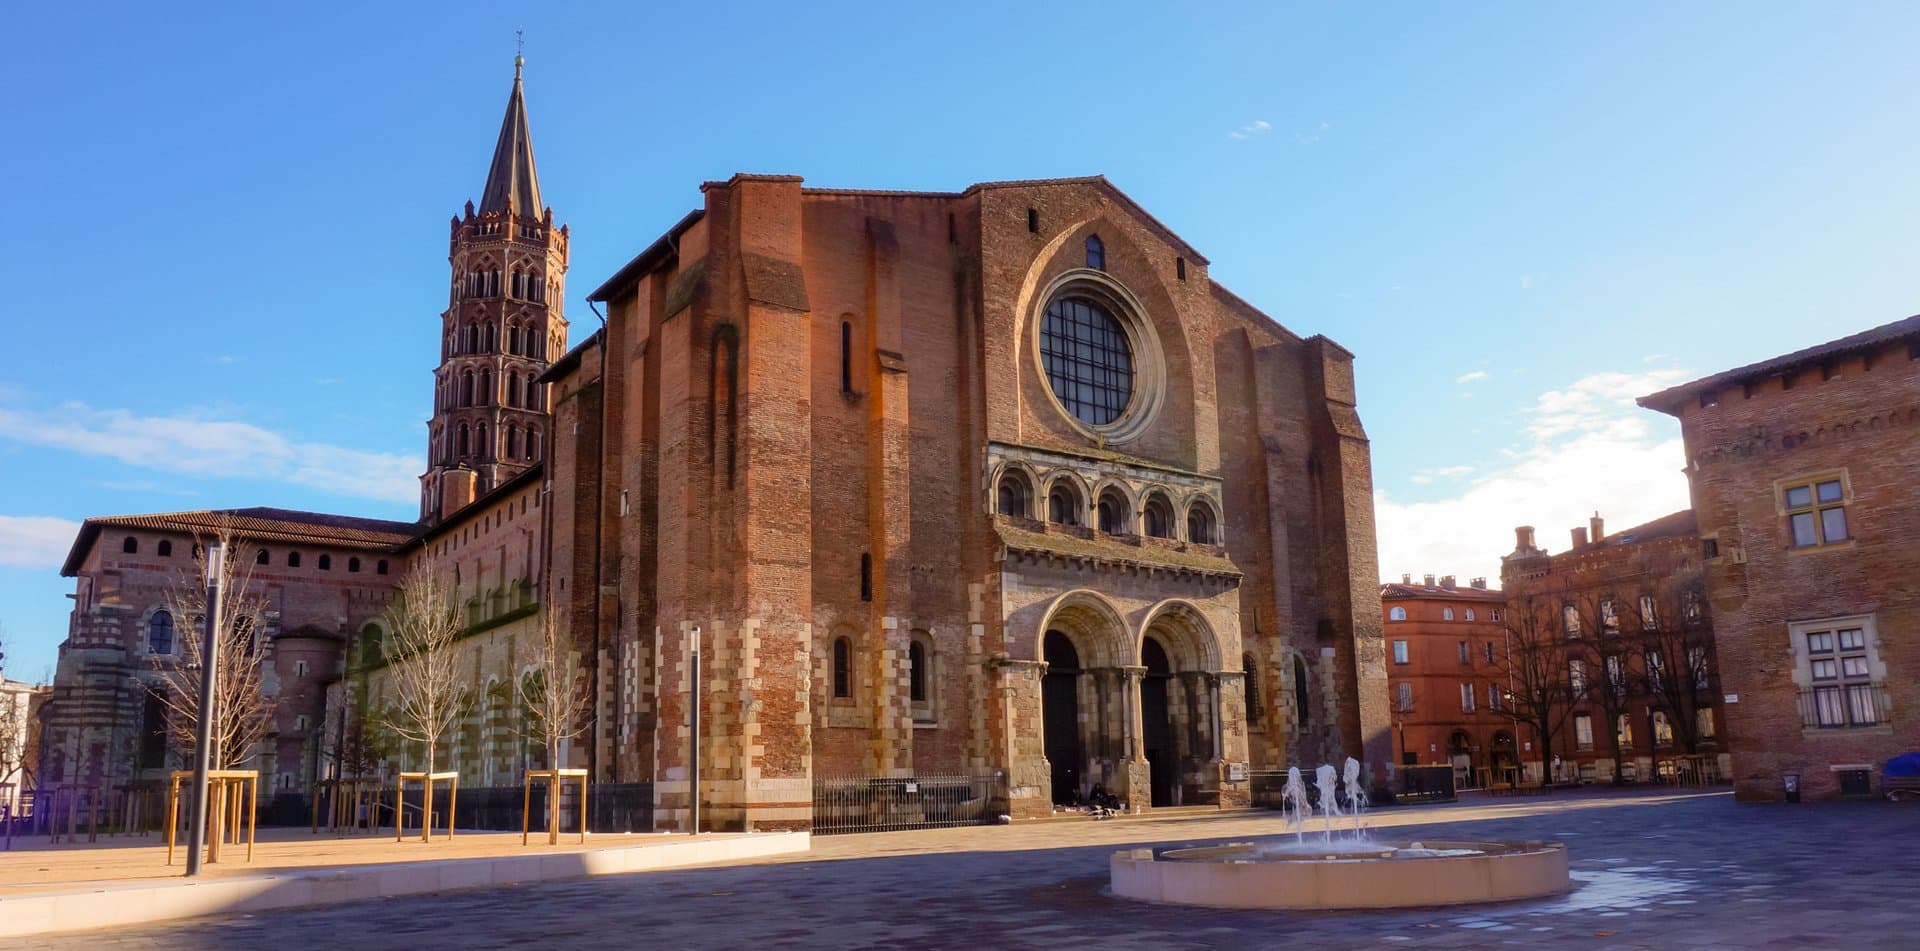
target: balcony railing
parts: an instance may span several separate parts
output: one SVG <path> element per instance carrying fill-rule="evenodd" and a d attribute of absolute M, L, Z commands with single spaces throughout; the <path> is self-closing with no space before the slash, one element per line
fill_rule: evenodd
<path fill-rule="evenodd" d="M 1810 729 L 1849 729 L 1882 725 L 1891 722 L 1887 691 L 1882 684 L 1834 684 L 1803 689 L 1798 696 L 1804 727 Z"/>

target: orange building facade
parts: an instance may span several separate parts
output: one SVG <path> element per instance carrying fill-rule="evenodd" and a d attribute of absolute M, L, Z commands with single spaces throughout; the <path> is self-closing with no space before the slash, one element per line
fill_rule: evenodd
<path fill-rule="evenodd" d="M 1480 787 L 1513 773 L 1519 762 L 1518 730 L 1505 709 L 1503 666 L 1505 634 L 1501 613 L 1506 602 L 1501 591 L 1488 589 L 1485 579 L 1474 579 L 1463 588 L 1450 576 L 1437 579 L 1428 574 L 1420 584 L 1407 575 L 1400 583 L 1381 586 L 1389 692 L 1397 760 L 1402 766 L 1452 766 L 1456 788 Z"/>

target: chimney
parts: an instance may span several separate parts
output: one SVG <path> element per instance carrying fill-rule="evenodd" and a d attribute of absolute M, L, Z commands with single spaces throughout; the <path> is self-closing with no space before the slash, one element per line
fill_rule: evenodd
<path fill-rule="evenodd" d="M 1474 589 L 1483 590 L 1487 590 L 1487 579 L 1484 577 L 1479 577 L 1471 580 L 1470 587 Z"/>
<path fill-rule="evenodd" d="M 1516 552 L 1529 552 L 1535 550 L 1535 530 L 1533 526 L 1520 526 L 1515 528 L 1516 536 Z"/>
<path fill-rule="evenodd" d="M 1435 575 L 1429 573 L 1424 575 L 1424 587 L 1431 588 L 1435 587 L 1436 581 Z"/>
<path fill-rule="evenodd" d="M 1402 584 L 1411 584 L 1411 575 L 1408 573 L 1403 573 Z"/>
<path fill-rule="evenodd" d="M 1605 537 L 1603 529 L 1603 520 L 1596 511 L 1589 521 L 1591 542 L 1598 544 Z"/>
<path fill-rule="evenodd" d="M 1451 590 L 1455 589 L 1456 585 L 1456 576 L 1443 576 L 1440 580 L 1440 587 L 1444 589 Z"/>
<path fill-rule="evenodd" d="M 442 519 L 448 518 L 475 500 L 476 495 L 477 473 L 469 469 L 455 468 L 444 472 L 441 477 L 440 515 Z"/>
<path fill-rule="evenodd" d="M 1575 549 L 1586 547 L 1588 543 L 1587 528 L 1577 527 L 1571 530 L 1572 545 Z"/>

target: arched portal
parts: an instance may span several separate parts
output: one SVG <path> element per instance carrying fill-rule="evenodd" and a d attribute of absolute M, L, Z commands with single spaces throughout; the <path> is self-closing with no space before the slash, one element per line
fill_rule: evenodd
<path fill-rule="evenodd" d="M 1149 635 L 1142 645 L 1142 658 L 1145 669 L 1141 685 L 1141 700 L 1145 754 L 1150 774 L 1151 806 L 1170 806 L 1176 804 L 1178 787 L 1177 778 L 1179 756 L 1175 746 L 1175 732 L 1169 709 L 1169 691 L 1172 669 L 1166 650 L 1157 639 Z"/>
<path fill-rule="evenodd" d="M 1057 630 L 1048 630 L 1044 640 L 1044 657 L 1048 666 L 1042 682 L 1044 753 L 1051 767 L 1052 800 L 1055 804 L 1076 802 L 1080 794 L 1086 758 L 1080 735 L 1078 694 L 1080 677 L 1084 673 L 1078 653 L 1069 638 Z"/>
<path fill-rule="evenodd" d="M 1214 804 L 1220 800 L 1221 726 L 1220 722 L 1222 651 L 1214 631 L 1197 606 L 1183 600 L 1169 600 L 1153 608 L 1139 634 L 1139 662 L 1144 669 L 1141 681 L 1142 738 L 1148 769 L 1147 781 L 1155 806 Z"/>

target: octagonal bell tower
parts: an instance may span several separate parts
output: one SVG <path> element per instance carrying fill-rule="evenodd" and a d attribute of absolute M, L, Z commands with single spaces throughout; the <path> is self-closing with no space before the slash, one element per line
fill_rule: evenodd
<path fill-rule="evenodd" d="M 478 210 L 469 200 L 462 216 L 451 220 L 449 307 L 442 313 L 441 360 L 435 372 L 434 411 L 429 424 L 428 468 L 422 476 L 422 519 L 435 523 L 541 460 L 551 420 L 547 386 L 533 382 L 566 349 L 568 324 L 562 312 L 569 237 L 567 226 L 554 227 L 553 209 L 542 206 L 523 94 L 523 59 L 516 55 L 514 81 Z"/>

